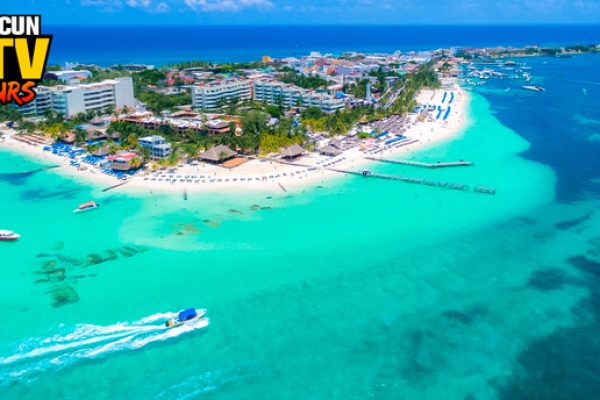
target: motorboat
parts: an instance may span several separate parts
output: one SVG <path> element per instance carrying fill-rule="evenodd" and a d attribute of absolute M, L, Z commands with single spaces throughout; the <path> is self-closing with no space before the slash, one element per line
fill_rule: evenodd
<path fill-rule="evenodd" d="M 0 241 L 14 241 L 20 238 L 19 234 L 9 230 L 0 230 Z"/>
<path fill-rule="evenodd" d="M 544 92 L 545 90 L 544 88 L 538 85 L 525 85 L 527 86 L 522 86 L 523 89 L 533 91 L 540 92 Z"/>
<path fill-rule="evenodd" d="M 100 205 L 93 201 L 90 201 L 82 204 L 72 212 L 77 213 L 88 211 L 95 209 L 99 207 L 99 206 Z"/>
<path fill-rule="evenodd" d="M 185 324 L 201 318 L 207 313 L 207 309 L 201 309 L 189 308 L 179 312 L 179 313 L 177 318 L 172 318 L 165 322 L 165 327 L 168 329 L 174 328 Z"/>

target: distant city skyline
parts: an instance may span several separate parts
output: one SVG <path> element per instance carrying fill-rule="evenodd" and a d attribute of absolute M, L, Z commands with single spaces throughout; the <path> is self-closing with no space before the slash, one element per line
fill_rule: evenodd
<path fill-rule="evenodd" d="M 289 0 L 21 0 L 3 5 L 3 14 L 42 14 L 44 25 L 131 25 L 256 25 L 317 24 L 594 24 L 600 22 L 600 0 L 512 0 L 500 1 L 478 0 L 443 0 L 418 2 L 406 0 L 306 0 L 301 2 Z"/>

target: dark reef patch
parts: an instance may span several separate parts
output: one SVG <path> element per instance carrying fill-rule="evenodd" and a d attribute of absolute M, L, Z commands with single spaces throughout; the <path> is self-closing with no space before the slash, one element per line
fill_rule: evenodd
<path fill-rule="evenodd" d="M 206 219 L 206 220 L 203 221 L 204 224 L 212 228 L 218 228 L 220 225 L 220 223 L 216 221 Z"/>
<path fill-rule="evenodd" d="M 560 222 L 555 224 L 555 227 L 562 230 L 566 230 L 574 227 L 579 225 L 588 220 L 594 215 L 594 211 L 591 211 L 581 217 L 572 220 L 568 220 Z"/>
<path fill-rule="evenodd" d="M 98 276 L 94 274 L 77 274 L 77 267 L 89 267 L 94 266 L 121 258 L 130 258 L 149 249 L 142 246 L 122 246 L 113 249 L 109 249 L 96 253 L 90 253 L 82 260 L 60 254 L 53 254 L 41 253 L 36 256 L 41 262 L 40 268 L 34 273 L 38 276 L 33 283 L 38 284 L 43 284 L 54 285 L 46 293 L 50 294 L 53 307 L 58 307 L 79 301 L 79 296 L 74 287 L 66 284 L 66 281 L 73 285 L 83 278 Z"/>
<path fill-rule="evenodd" d="M 52 303 L 52 307 L 60 307 L 69 304 L 76 303 L 79 299 L 79 295 L 75 289 L 71 286 L 67 285 L 62 285 L 55 287 L 47 292 L 51 295 Z"/>
<path fill-rule="evenodd" d="M 600 262 L 595 261 L 583 255 L 579 255 L 577 256 L 569 257 L 566 261 L 581 271 L 596 278 L 596 279 L 600 278 Z"/>
<path fill-rule="evenodd" d="M 600 398 L 600 340 L 598 334 L 600 330 L 600 263 L 581 255 L 567 258 L 567 262 L 585 274 L 589 278 L 577 281 L 579 285 L 584 286 L 589 290 L 589 295 L 576 304 L 571 310 L 578 322 L 575 326 L 559 329 L 547 336 L 533 341 L 518 355 L 511 375 L 504 381 L 495 383 L 499 399 L 514 400 L 528 399 L 553 400 L 575 399 L 580 400 L 595 400 Z"/>
<path fill-rule="evenodd" d="M 472 316 L 466 313 L 460 311 L 454 310 L 448 310 L 443 312 L 442 311 L 442 316 L 446 317 L 447 318 L 461 323 L 465 325 L 470 325 L 472 321 Z"/>
<path fill-rule="evenodd" d="M 54 198 L 69 199 L 75 199 L 81 193 L 81 189 L 75 186 L 71 185 L 64 185 L 64 184 L 56 187 L 52 190 L 40 187 L 33 189 L 26 190 L 20 193 L 22 199 L 26 201 L 41 201 Z"/>
<path fill-rule="evenodd" d="M 577 279 L 571 277 L 563 270 L 556 268 L 547 268 L 545 269 L 537 270 L 532 273 L 527 284 L 530 287 L 543 291 L 559 290 L 568 284 L 576 284 L 578 283 Z"/>

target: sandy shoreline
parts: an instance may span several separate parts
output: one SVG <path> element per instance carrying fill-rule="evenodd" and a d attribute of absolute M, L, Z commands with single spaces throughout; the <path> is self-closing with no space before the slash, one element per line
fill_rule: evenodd
<path fill-rule="evenodd" d="M 326 157 L 312 153 L 293 162 L 304 166 L 289 165 L 267 160 L 252 160 L 232 170 L 217 166 L 201 163 L 187 164 L 176 167 L 176 172 L 169 174 L 169 181 L 164 178 L 165 171 L 155 173 L 144 171 L 138 173 L 119 189 L 144 193 L 156 191 L 222 192 L 255 190 L 260 191 L 294 191 L 303 189 L 311 185 L 319 185 L 330 179 L 341 178 L 342 174 L 327 169 L 327 165 L 332 168 L 358 171 L 374 161 L 364 158 L 367 156 L 392 158 L 401 154 L 408 158 L 414 152 L 453 138 L 461 132 L 467 121 L 468 94 L 453 79 L 440 90 L 422 90 L 417 96 L 417 101 L 421 104 L 433 104 L 448 107 L 448 101 L 442 104 L 444 92 L 454 92 L 454 100 L 450 105 L 452 109 L 446 121 L 441 118 L 436 120 L 417 122 L 408 128 L 404 134 L 409 139 L 419 141 L 400 147 L 387 149 L 375 154 L 367 154 L 357 148 L 352 148 L 335 157 Z M 15 140 L 9 133 L 0 143 L 0 147 L 25 154 L 61 166 L 52 170 L 64 176 L 105 187 L 113 186 L 122 182 L 113 177 L 103 174 L 93 167 L 86 165 L 87 169 L 82 172 L 69 164 L 70 159 L 43 150 L 41 145 L 31 145 Z"/>

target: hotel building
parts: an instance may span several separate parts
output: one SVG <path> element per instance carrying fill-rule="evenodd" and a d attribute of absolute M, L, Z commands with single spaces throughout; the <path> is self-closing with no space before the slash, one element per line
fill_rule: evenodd
<path fill-rule="evenodd" d="M 69 85 L 62 85 L 49 87 L 45 86 L 37 86 L 36 91 L 37 95 L 34 101 L 17 109 L 25 115 L 42 114 L 47 111 L 53 111 L 58 112 L 68 118 L 83 112 L 102 110 L 111 107 L 119 109 L 125 106 L 132 109 L 135 107 L 135 103 L 132 78 L 127 77 L 106 80 L 96 83 Z"/>
<path fill-rule="evenodd" d="M 156 159 L 160 159 L 168 157 L 172 153 L 172 148 L 171 144 L 167 142 L 162 136 L 156 135 L 151 136 L 143 137 L 139 139 L 139 144 L 143 147 L 148 148 L 150 151 L 151 158 Z"/>
<path fill-rule="evenodd" d="M 209 109 L 217 108 L 225 102 L 235 99 L 241 102 L 250 100 L 252 97 L 252 92 L 251 81 L 246 79 L 229 79 L 200 84 L 192 87 L 192 102 L 194 108 Z"/>
<path fill-rule="evenodd" d="M 338 99 L 326 93 L 319 93 L 298 87 L 290 84 L 286 84 L 275 80 L 257 80 L 253 82 L 254 90 L 254 99 L 258 101 L 263 101 L 270 104 L 277 104 L 281 101 L 284 107 L 318 107 L 323 111 L 327 113 L 331 113 L 346 107 L 342 99 Z"/>

